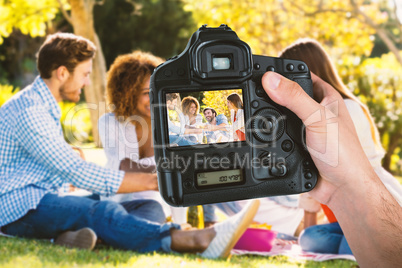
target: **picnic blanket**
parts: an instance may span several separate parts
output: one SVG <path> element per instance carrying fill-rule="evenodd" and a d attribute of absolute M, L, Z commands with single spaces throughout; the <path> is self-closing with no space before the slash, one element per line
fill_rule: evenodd
<path fill-rule="evenodd" d="M 303 251 L 299 245 L 296 240 L 288 240 L 276 239 L 273 245 L 271 250 L 267 252 L 259 251 L 251 251 L 235 249 L 232 249 L 231 253 L 234 255 L 251 255 L 270 256 L 274 256 L 281 255 L 289 257 L 297 261 L 302 261 L 306 260 L 317 261 L 319 262 L 324 261 L 338 259 L 344 259 L 348 260 L 357 261 L 353 255 L 341 254 L 323 254 L 319 253 L 307 252 Z"/>

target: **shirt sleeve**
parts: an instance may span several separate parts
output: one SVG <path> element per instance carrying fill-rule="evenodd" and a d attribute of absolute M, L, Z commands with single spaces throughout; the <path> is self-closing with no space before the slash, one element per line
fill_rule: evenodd
<path fill-rule="evenodd" d="M 219 114 L 216 118 L 218 127 L 219 125 L 224 124 L 228 125 L 228 121 L 227 117 L 223 114 Z"/>
<path fill-rule="evenodd" d="M 20 144 L 38 164 L 46 167 L 52 173 L 61 178 L 64 182 L 68 182 L 80 188 L 85 189 L 103 195 L 108 195 L 116 193 L 119 188 L 125 172 L 111 170 L 100 167 L 93 163 L 87 162 L 80 158 L 65 141 L 61 132 L 61 128 L 57 121 L 53 118 L 45 108 L 40 108 L 35 106 L 21 111 L 17 116 L 13 125 L 15 138 Z"/>

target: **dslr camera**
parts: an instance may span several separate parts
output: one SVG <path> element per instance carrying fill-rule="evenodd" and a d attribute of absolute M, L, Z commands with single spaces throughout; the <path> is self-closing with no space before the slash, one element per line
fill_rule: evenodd
<path fill-rule="evenodd" d="M 318 172 L 305 146 L 305 129 L 303 123 L 293 112 L 273 102 L 262 88 L 261 81 L 262 75 L 267 71 L 274 71 L 298 83 L 309 96 L 313 95 L 310 73 L 306 64 L 302 61 L 257 55 L 253 55 L 249 46 L 238 38 L 237 34 L 226 25 L 214 28 L 204 25 L 195 32 L 190 39 L 186 48 L 180 55 L 172 57 L 155 69 L 151 77 L 150 92 L 153 137 L 159 188 L 161 195 L 167 203 L 173 206 L 187 206 L 279 195 L 299 194 L 313 189 L 317 182 Z"/>

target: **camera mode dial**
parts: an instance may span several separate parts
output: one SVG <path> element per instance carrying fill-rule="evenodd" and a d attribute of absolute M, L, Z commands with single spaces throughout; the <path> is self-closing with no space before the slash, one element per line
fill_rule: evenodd
<path fill-rule="evenodd" d="M 282 135 L 284 131 L 285 125 L 283 116 L 276 110 L 271 108 L 265 108 L 258 111 L 254 116 L 252 122 L 252 126 L 253 133 L 256 138 L 262 142 L 271 142 L 279 139 Z"/>

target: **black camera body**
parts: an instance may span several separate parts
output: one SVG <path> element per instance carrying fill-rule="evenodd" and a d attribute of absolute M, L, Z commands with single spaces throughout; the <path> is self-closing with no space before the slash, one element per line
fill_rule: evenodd
<path fill-rule="evenodd" d="M 158 179 L 159 190 L 165 201 L 172 206 L 187 206 L 279 195 L 299 194 L 313 189 L 317 182 L 318 172 L 305 146 L 305 131 L 303 123 L 293 112 L 273 102 L 262 88 L 261 81 L 262 75 L 267 71 L 274 71 L 298 83 L 308 95 L 313 96 L 311 76 L 307 66 L 303 61 L 253 55 L 249 46 L 238 38 L 237 34 L 225 25 L 213 29 L 204 25 L 193 34 L 186 48 L 181 54 L 170 59 L 156 68 L 151 76 L 150 91 L 153 137 Z M 244 105 L 230 116 L 219 116 L 225 122 L 219 130 L 211 131 L 209 122 L 193 127 L 203 134 L 185 134 L 190 124 L 186 122 L 182 115 L 173 109 L 174 101 L 171 96 L 190 96 L 197 97 L 203 108 L 205 102 L 221 98 L 213 108 L 220 109 L 231 107 L 225 97 L 234 90 L 240 96 Z M 216 138 L 213 142 L 205 142 L 205 132 Z M 210 92 L 214 93 L 215 99 L 209 96 Z M 171 121 L 172 114 L 177 119 Z M 197 135 L 204 139 L 196 139 Z"/>

